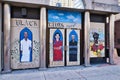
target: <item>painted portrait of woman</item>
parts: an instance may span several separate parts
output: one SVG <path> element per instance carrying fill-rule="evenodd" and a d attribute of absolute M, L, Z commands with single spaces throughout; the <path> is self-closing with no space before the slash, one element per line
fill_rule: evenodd
<path fill-rule="evenodd" d="M 62 46 L 63 46 L 62 37 L 61 39 L 62 35 L 59 31 L 58 29 L 57 32 L 56 30 L 54 34 L 53 45 L 53 61 L 62 61 L 63 59 Z"/>

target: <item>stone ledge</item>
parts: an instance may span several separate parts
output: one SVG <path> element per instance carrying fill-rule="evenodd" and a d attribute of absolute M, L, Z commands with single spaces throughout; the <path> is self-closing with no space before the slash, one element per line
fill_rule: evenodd
<path fill-rule="evenodd" d="M 97 10 L 107 12 L 114 12 L 119 13 L 120 11 L 120 6 L 116 5 L 107 4 L 95 2 L 92 3 L 93 7 L 92 5 L 93 10 Z"/>

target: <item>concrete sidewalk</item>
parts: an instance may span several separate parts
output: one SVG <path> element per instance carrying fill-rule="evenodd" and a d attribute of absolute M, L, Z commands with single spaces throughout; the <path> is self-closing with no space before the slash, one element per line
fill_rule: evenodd
<path fill-rule="evenodd" d="M 78 66 L 68 67 L 63 67 L 53 68 L 49 68 L 43 71 L 40 71 L 36 69 L 28 70 L 13 71 L 13 72 L 8 74 L 4 74 L 0 75 L 0 80 L 120 80 L 120 65 L 111 65 L 105 64 L 101 64 L 99 65 L 95 65 L 91 67 Z"/>

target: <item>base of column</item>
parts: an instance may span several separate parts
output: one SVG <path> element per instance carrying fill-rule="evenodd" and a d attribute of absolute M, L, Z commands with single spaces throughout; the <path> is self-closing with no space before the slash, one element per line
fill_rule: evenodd
<path fill-rule="evenodd" d="M 85 67 L 91 67 L 93 65 L 90 64 L 86 64 L 88 65 L 84 64 Z"/>
<path fill-rule="evenodd" d="M 118 65 L 115 63 L 108 63 L 111 65 Z"/>
<path fill-rule="evenodd" d="M 11 70 L 5 70 L 7 71 L 2 71 L 1 74 L 10 73 L 13 71 Z"/>
<path fill-rule="evenodd" d="M 39 68 L 40 71 L 44 71 L 48 69 L 46 68 Z"/>
<path fill-rule="evenodd" d="M 109 58 L 109 64 L 114 65 L 115 65 L 115 64 L 114 60 L 110 60 Z"/>

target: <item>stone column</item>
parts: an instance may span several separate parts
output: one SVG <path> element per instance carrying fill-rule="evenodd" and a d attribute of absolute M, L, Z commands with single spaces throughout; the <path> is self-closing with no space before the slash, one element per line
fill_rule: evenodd
<path fill-rule="evenodd" d="M 1 39 L 2 31 L 2 3 L 0 3 L 0 72 L 1 74 L 2 65 L 1 67 L 2 63 L 1 56 L 2 55 L 1 48 L 1 41 L 2 37 Z"/>
<path fill-rule="evenodd" d="M 89 39 L 90 27 L 90 12 L 88 11 L 86 11 L 85 14 L 84 20 L 85 18 L 84 25 L 84 55 L 85 53 L 84 57 L 85 61 L 84 59 L 85 65 L 86 66 L 90 66 L 90 43 Z"/>
<path fill-rule="evenodd" d="M 109 45 L 110 43 L 109 52 L 109 57 L 110 59 L 109 60 L 110 64 L 114 64 L 113 56 L 114 50 L 114 27 L 115 15 L 113 14 L 110 15 L 109 26 L 109 42 L 110 40 Z"/>
<path fill-rule="evenodd" d="M 46 16 L 46 8 L 44 7 L 42 7 L 40 11 L 40 69 L 45 69 L 46 67 L 46 28 L 47 24 L 46 26 L 47 21 Z"/>
<path fill-rule="evenodd" d="M 4 4 L 4 72 L 10 72 L 11 71 L 10 66 L 10 17 L 11 19 L 10 14 L 11 14 L 10 11 L 10 5 L 8 4 Z"/>

